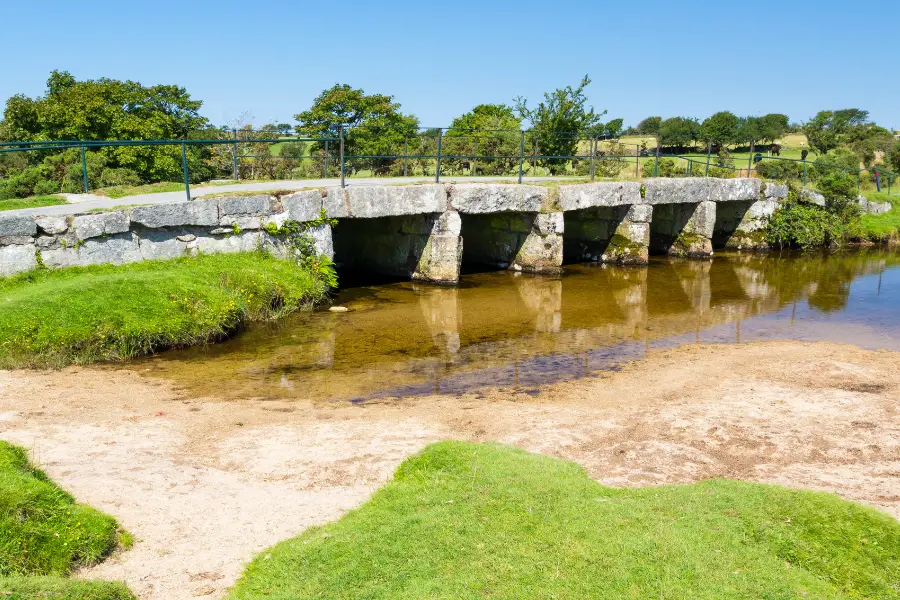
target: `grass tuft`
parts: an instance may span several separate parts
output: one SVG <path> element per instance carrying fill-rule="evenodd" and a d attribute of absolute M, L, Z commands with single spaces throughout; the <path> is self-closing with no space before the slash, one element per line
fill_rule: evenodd
<path fill-rule="evenodd" d="M 402 464 L 391 481 L 363 506 L 328 526 L 313 528 L 266 551 L 253 560 L 229 597 L 233 600 L 342 599 L 498 598 L 615 599 L 625 598 L 767 599 L 895 599 L 900 597 L 900 524 L 886 514 L 824 494 L 729 480 L 711 480 L 696 484 L 615 490 L 595 483 L 575 464 L 498 445 L 446 442 L 434 444 Z"/>
<path fill-rule="evenodd" d="M 275 319 L 324 299 L 328 291 L 325 281 L 333 272 L 329 263 L 314 263 L 311 270 L 263 252 L 216 254 L 162 261 L 148 261 L 119 266 L 108 265 L 32 271 L 0 280 L 0 368 L 49 367 L 104 361 L 126 360 L 167 348 L 204 344 L 224 339 L 247 322 Z"/>
<path fill-rule="evenodd" d="M 33 196 L 35 197 L 4 199 L 0 200 L 0 211 L 4 211 L 35 208 L 50 206 L 67 204 L 67 202 L 63 197 L 57 196 Z"/>

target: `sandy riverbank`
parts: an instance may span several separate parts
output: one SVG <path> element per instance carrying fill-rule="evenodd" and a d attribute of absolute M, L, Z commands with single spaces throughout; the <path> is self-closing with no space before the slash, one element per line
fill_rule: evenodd
<path fill-rule="evenodd" d="M 366 499 L 407 455 L 438 439 L 496 440 L 578 461 L 599 482 L 619 486 L 690 482 L 709 477 L 730 477 L 830 491 L 878 507 L 900 519 L 900 353 L 864 351 L 850 345 L 780 342 L 731 346 L 691 346 L 655 353 L 616 372 L 528 391 L 501 389 L 455 397 L 438 396 L 355 405 L 251 400 L 226 402 L 180 395 L 169 383 L 126 370 L 72 368 L 57 372 L 0 372 L 0 438 L 31 447 L 36 461 L 57 481 L 81 500 L 115 516 L 136 538 L 135 548 L 85 572 L 83 576 L 124 579 L 142 599 L 220 598 L 256 552 L 309 526 L 334 519 Z"/>

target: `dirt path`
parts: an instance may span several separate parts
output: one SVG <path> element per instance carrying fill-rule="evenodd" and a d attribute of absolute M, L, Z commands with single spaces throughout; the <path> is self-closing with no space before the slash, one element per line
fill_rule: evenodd
<path fill-rule="evenodd" d="M 124 579 L 142 599 L 220 598 L 256 552 L 309 526 L 329 521 L 366 499 L 407 455 L 438 439 L 496 440 L 578 461 L 598 481 L 615 486 L 689 482 L 708 477 L 731 477 L 832 491 L 900 516 L 900 353 L 864 351 L 851 346 L 781 342 L 738 346 L 695 346 L 656 352 L 618 372 L 534 390 L 498 390 L 459 397 L 433 397 L 358 405 L 248 401 L 234 402 L 179 397 L 168 384 L 124 370 L 74 369 L 50 373 L 0 372 L 0 437 L 33 448 L 34 456 L 50 475 L 79 499 L 115 516 L 138 540 L 133 549 L 85 572 L 83 576 Z"/>

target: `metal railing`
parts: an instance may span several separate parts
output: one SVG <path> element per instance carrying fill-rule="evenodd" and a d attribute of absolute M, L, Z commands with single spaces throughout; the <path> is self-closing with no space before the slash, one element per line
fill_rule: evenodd
<path fill-rule="evenodd" d="M 190 199 L 189 149 L 200 147 L 228 147 L 231 179 L 240 180 L 242 167 L 250 167 L 251 179 L 255 177 L 254 166 L 271 160 L 297 166 L 304 161 L 321 162 L 321 178 L 337 177 L 344 188 L 347 178 L 366 172 L 371 176 L 433 176 L 438 183 L 443 175 L 470 175 L 495 176 L 515 176 L 520 184 L 526 176 L 582 176 L 590 179 L 632 177 L 630 165 L 634 165 L 633 177 L 686 176 L 696 177 L 753 175 L 764 161 L 783 161 L 799 165 L 792 174 L 806 186 L 825 169 L 836 169 L 856 176 L 858 192 L 873 179 L 876 186 L 886 183 L 888 194 L 892 194 L 898 174 L 882 169 L 857 169 L 815 161 L 755 154 L 752 141 L 746 167 L 735 166 L 734 160 L 722 162 L 712 151 L 712 143 L 707 145 L 705 156 L 665 152 L 658 139 L 646 136 L 654 146 L 648 149 L 647 144 L 628 144 L 597 132 L 573 132 L 497 129 L 353 127 L 337 126 L 336 134 L 310 137 L 282 135 L 275 131 L 217 130 L 199 133 L 200 139 L 104 140 L 71 140 L 0 142 L 0 154 L 14 152 L 49 152 L 79 149 L 84 193 L 90 192 L 87 152 L 106 148 L 180 146 L 182 174 L 186 196 Z M 226 163 L 220 155 L 217 169 Z M 280 146 L 279 153 L 272 153 L 276 145 Z M 296 150 L 284 151 L 294 144 Z"/>

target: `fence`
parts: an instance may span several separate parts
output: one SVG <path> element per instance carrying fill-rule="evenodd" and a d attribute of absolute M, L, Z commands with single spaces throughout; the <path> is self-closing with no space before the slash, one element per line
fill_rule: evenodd
<path fill-rule="evenodd" d="M 280 135 L 275 131 L 215 130 L 215 137 L 201 135 L 198 139 L 162 140 L 67 140 L 0 143 L 0 154 L 16 152 L 50 153 L 73 149 L 80 149 L 83 191 L 90 192 L 88 154 L 104 148 L 180 146 L 181 171 L 186 195 L 190 199 L 191 163 L 203 165 L 203 175 L 214 173 L 234 179 L 258 179 L 257 174 L 288 174 L 284 179 L 339 178 L 342 188 L 348 178 L 361 176 L 432 177 L 439 183 L 442 176 L 515 176 L 520 184 L 525 177 L 583 177 L 593 181 L 599 177 L 605 179 L 653 177 L 724 177 L 762 175 L 759 165 L 789 165 L 785 168 L 763 169 L 779 174 L 773 179 L 794 179 L 806 186 L 832 168 L 857 176 L 857 192 L 872 185 L 884 186 L 891 195 L 898 175 L 881 169 L 856 169 L 809 160 L 755 154 L 752 142 L 745 167 L 737 166 L 733 160 L 723 161 L 712 153 L 712 144 L 707 144 L 705 155 L 694 152 L 666 152 L 654 137 L 637 144 L 591 132 L 493 129 L 356 127 L 337 126 L 333 136 L 307 137 Z M 207 148 L 206 155 L 192 156 L 197 148 Z"/>

